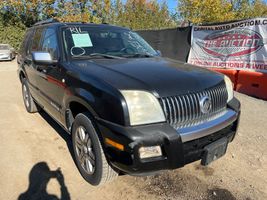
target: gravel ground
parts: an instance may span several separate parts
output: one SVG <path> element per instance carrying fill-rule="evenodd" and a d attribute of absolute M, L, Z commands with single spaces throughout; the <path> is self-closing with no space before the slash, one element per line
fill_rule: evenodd
<path fill-rule="evenodd" d="M 0 62 L 0 111 L 1 117 L 0 124 L 1 128 L 0 133 L 1 137 L 0 142 L 0 199 L 37 199 L 55 197 L 61 199 L 86 200 L 117 199 L 191 199 L 232 200 L 239 199 L 250 200 L 258 199 L 263 200 L 267 199 L 267 137 L 266 133 L 267 127 L 267 102 L 240 94 L 236 94 L 242 105 L 242 112 L 240 128 L 234 141 L 229 146 L 227 154 L 222 158 L 207 167 L 202 167 L 198 161 L 180 169 L 164 172 L 156 176 L 142 177 L 121 176 L 111 184 L 99 187 L 90 186 L 81 177 L 75 165 L 69 150 L 70 144 L 70 138 L 46 113 L 28 114 L 24 108 L 21 95 L 21 86 L 16 73 L 17 65 L 15 60 L 11 62 Z"/>

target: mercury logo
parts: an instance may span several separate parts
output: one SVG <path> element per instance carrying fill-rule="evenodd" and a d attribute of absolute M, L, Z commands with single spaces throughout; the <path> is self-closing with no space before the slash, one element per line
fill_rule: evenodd
<path fill-rule="evenodd" d="M 258 33 L 252 30 L 248 29 L 235 29 L 233 30 L 221 31 L 213 33 L 204 38 L 201 42 L 197 42 L 197 43 L 204 51 L 206 53 L 214 57 L 234 57 L 248 55 L 257 51 L 262 48 L 263 44 L 263 40 L 262 36 Z"/>
<path fill-rule="evenodd" d="M 201 111 L 204 115 L 205 114 L 209 112 L 211 110 L 212 106 L 211 98 L 207 96 L 205 96 L 201 98 L 199 102 Z"/>

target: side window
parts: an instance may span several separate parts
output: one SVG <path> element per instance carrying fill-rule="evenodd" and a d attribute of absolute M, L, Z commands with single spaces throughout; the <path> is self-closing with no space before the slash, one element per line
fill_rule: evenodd
<path fill-rule="evenodd" d="M 48 28 L 45 33 L 42 46 L 41 49 L 41 51 L 45 51 L 50 53 L 53 59 L 57 59 L 58 57 L 58 46 L 56 33 L 54 29 Z"/>
<path fill-rule="evenodd" d="M 30 28 L 26 33 L 24 37 L 24 39 L 20 47 L 20 50 L 19 51 L 21 55 L 26 55 L 24 54 L 28 55 L 29 53 L 29 47 L 31 43 L 31 39 L 33 32 L 32 28 L 31 30 Z"/>
<path fill-rule="evenodd" d="M 31 47 L 31 52 L 34 51 L 39 51 L 40 49 L 40 47 L 39 46 L 42 38 L 43 28 L 37 28 L 34 34 L 34 35 Z"/>

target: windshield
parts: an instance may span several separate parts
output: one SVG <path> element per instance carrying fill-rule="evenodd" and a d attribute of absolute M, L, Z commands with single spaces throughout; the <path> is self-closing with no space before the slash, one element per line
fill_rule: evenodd
<path fill-rule="evenodd" d="M 82 25 L 84 26 L 67 27 L 63 29 L 63 37 L 65 49 L 68 55 L 73 58 L 78 58 L 94 56 L 114 56 L 111 58 L 126 57 L 137 57 L 142 56 L 147 57 L 156 56 L 157 52 L 141 37 L 136 33 L 126 29 L 110 27 L 91 27 Z"/>
<path fill-rule="evenodd" d="M 9 48 L 9 46 L 7 45 L 0 45 L 0 50 L 8 50 Z"/>

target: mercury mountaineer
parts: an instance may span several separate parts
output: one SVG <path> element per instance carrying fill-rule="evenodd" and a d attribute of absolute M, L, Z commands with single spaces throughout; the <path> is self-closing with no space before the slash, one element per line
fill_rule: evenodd
<path fill-rule="evenodd" d="M 28 30 L 21 47 L 18 59 L 19 67 L 18 72 L 22 87 L 22 94 L 26 110 L 30 113 L 44 110 L 71 135 L 75 162 L 83 178 L 92 185 L 99 185 L 111 180 L 121 174 L 138 175 L 147 175 L 161 171 L 179 168 L 189 163 L 200 160 L 202 165 L 207 165 L 225 154 L 228 145 L 235 137 L 238 125 L 240 113 L 240 103 L 233 95 L 232 83 L 228 77 L 202 68 L 163 57 L 136 33 L 128 29 L 104 24 L 62 23 L 52 20 L 47 20 L 36 24 Z"/>

